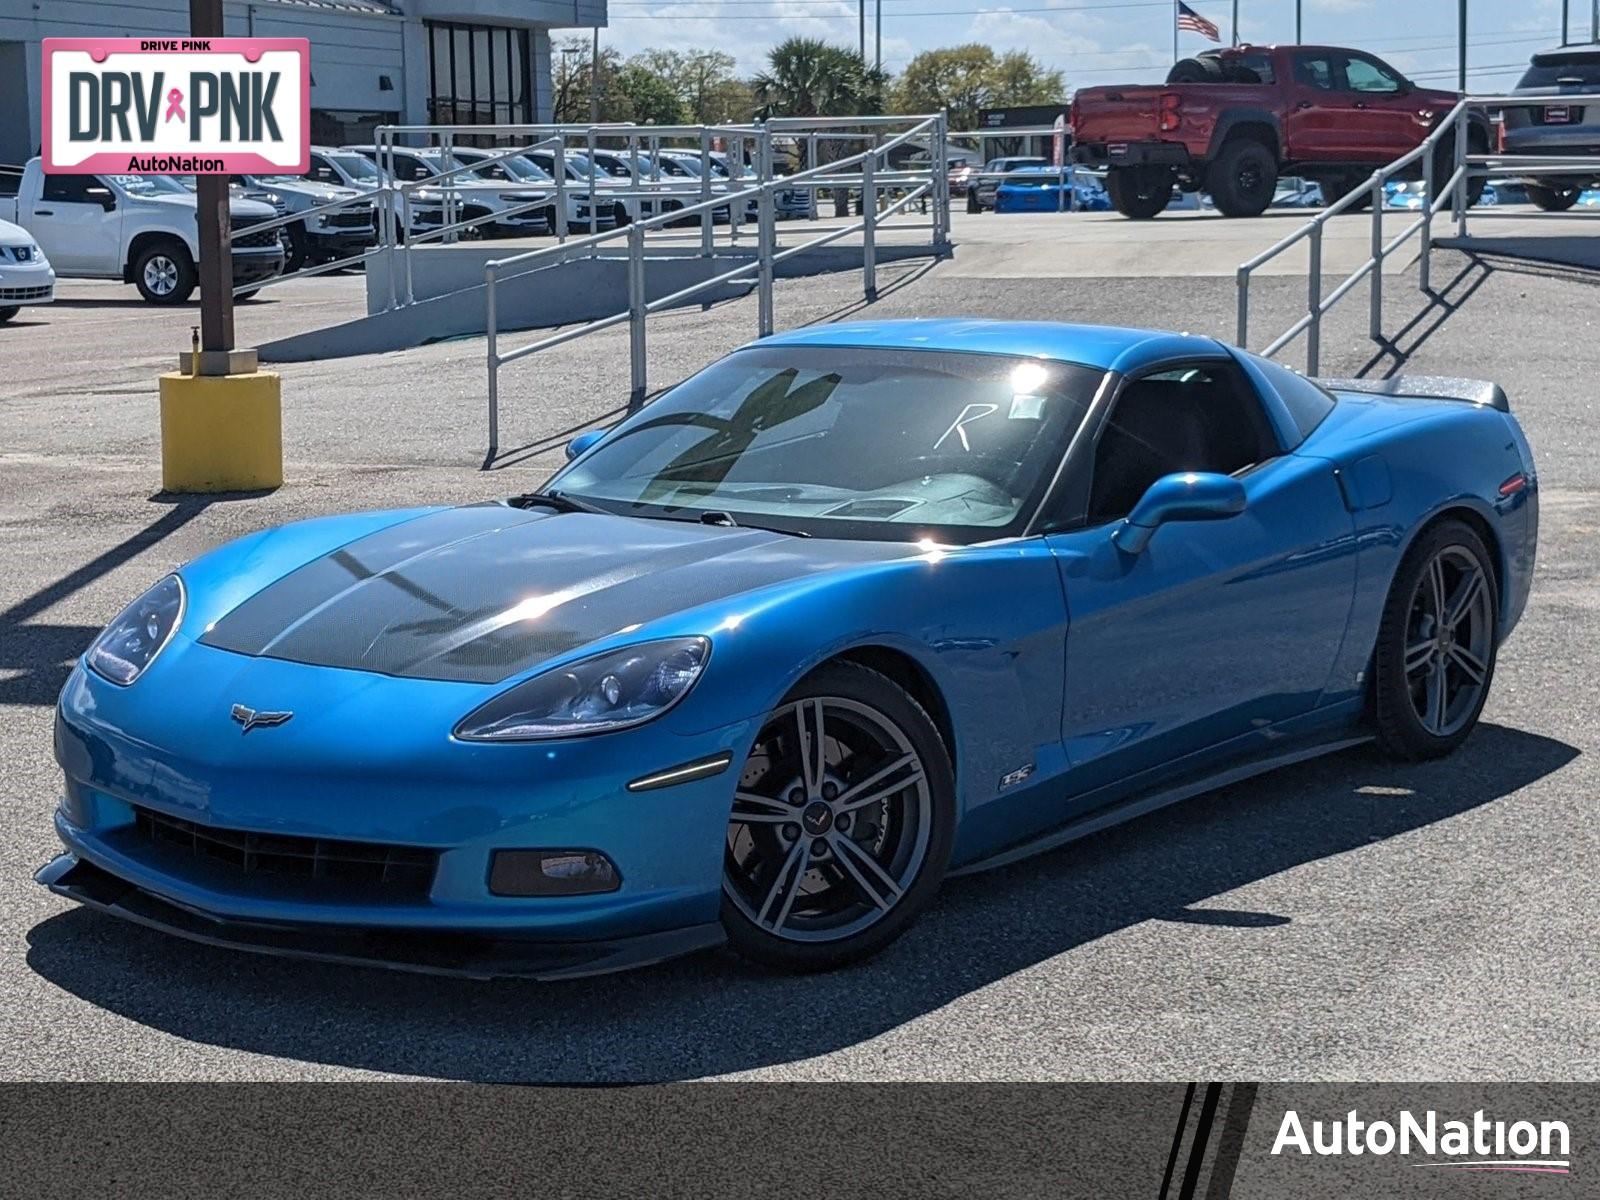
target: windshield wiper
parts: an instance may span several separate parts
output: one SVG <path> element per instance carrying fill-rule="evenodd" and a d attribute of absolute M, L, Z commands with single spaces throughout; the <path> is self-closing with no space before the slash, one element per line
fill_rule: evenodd
<path fill-rule="evenodd" d="M 711 526 L 754 529 L 784 535 L 805 538 L 813 536 L 807 531 L 788 529 L 737 521 L 730 513 L 720 510 L 708 510 L 700 513 L 698 517 L 699 523 Z"/>
<path fill-rule="evenodd" d="M 558 491 L 547 492 L 531 492 L 512 497 L 507 502 L 510 506 L 522 508 L 538 505 L 542 505 L 562 513 L 584 513 L 606 515 L 616 515 L 608 510 Z"/>

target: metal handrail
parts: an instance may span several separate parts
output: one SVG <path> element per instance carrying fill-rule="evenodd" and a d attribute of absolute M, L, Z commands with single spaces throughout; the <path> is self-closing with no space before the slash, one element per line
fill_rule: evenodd
<path fill-rule="evenodd" d="M 753 187 L 722 192 L 688 206 L 630 223 L 627 227 L 487 261 L 484 266 L 488 380 L 489 462 L 499 452 L 499 368 L 534 353 L 625 322 L 630 325 L 630 411 L 643 404 L 647 389 L 645 324 L 650 313 L 660 311 L 709 290 L 754 274 L 757 281 L 757 337 L 769 336 L 774 327 L 772 286 L 776 264 L 802 252 L 860 231 L 863 238 L 863 292 L 869 300 L 876 297 L 876 232 L 878 224 L 922 197 L 933 196 L 933 220 L 916 228 L 931 228 L 934 253 L 942 255 L 949 236 L 948 182 L 941 152 L 932 156 L 928 170 L 877 172 L 877 162 L 915 136 L 932 132 L 943 146 L 943 113 L 927 117 L 877 119 L 874 124 L 917 122 L 909 128 L 854 155 L 779 178 L 771 175 L 771 134 L 776 122 L 757 130 L 757 178 Z M 499 348 L 497 289 L 500 282 L 538 271 L 621 240 L 627 240 L 627 309 L 503 352 Z M 753 259 L 654 300 L 647 299 L 645 284 L 645 233 L 726 208 L 732 221 L 752 200 L 757 206 L 757 248 Z M 854 185 L 864 193 L 860 220 L 802 244 L 777 251 L 774 228 L 775 196 L 779 191 L 833 189 Z M 915 184 L 879 213 L 879 194 L 885 189 L 897 189 Z M 704 175 L 699 182 L 702 196 L 709 189 Z"/>
<path fill-rule="evenodd" d="M 1541 107 L 1551 102 L 1550 96 L 1463 97 L 1417 147 L 1383 167 L 1272 246 L 1241 264 L 1236 271 L 1237 299 L 1235 344 L 1248 348 L 1250 279 L 1255 271 L 1302 241 L 1309 241 L 1306 312 L 1260 351 L 1263 356 L 1273 356 L 1306 333 L 1306 374 L 1319 372 L 1321 318 L 1363 279 L 1369 277 L 1369 338 L 1383 342 L 1383 262 L 1415 236 L 1420 238 L 1418 285 L 1423 292 L 1430 290 L 1433 219 L 1449 205 L 1460 237 L 1466 237 L 1469 181 L 1503 175 L 1519 176 L 1581 172 L 1600 173 L 1600 156 L 1549 156 L 1468 153 L 1469 114 L 1491 107 Z M 1359 203 L 1368 196 L 1372 204 L 1370 255 L 1324 297 L 1321 267 L 1323 230 L 1328 221 Z M 1420 215 L 1386 241 L 1383 230 L 1387 183 L 1421 159 L 1425 200 Z M 1435 179 L 1437 153 L 1447 135 L 1453 139 L 1453 169 L 1445 181 Z"/>

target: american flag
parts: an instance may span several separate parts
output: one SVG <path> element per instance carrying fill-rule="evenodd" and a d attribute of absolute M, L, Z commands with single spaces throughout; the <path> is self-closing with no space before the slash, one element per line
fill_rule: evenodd
<path fill-rule="evenodd" d="M 1220 42 L 1220 33 L 1218 27 L 1179 0 L 1177 7 L 1177 27 L 1181 30 L 1186 30 L 1200 34 L 1214 42 Z"/>

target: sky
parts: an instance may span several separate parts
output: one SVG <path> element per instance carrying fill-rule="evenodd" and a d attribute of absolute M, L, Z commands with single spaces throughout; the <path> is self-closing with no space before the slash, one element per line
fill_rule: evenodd
<path fill-rule="evenodd" d="M 884 67 L 896 73 L 920 50 L 970 42 L 986 43 L 999 51 L 1022 49 L 1063 72 L 1069 89 L 1106 83 L 1160 81 L 1172 61 L 1173 4 L 1166 0 L 882 0 Z M 797 33 L 854 47 L 858 34 L 858 0 L 608 0 L 610 24 L 602 39 L 627 55 L 652 46 L 692 52 L 711 47 L 735 54 L 741 74 L 761 69 L 767 47 Z M 1304 42 L 1354 46 L 1373 52 L 1422 84 L 1452 88 L 1456 79 L 1458 0 L 1300 0 Z M 1468 0 L 1469 90 L 1481 93 L 1514 86 L 1531 52 L 1560 44 L 1563 0 Z M 1238 0 L 1240 39 L 1260 44 L 1294 41 L 1296 0 Z M 1230 39 L 1233 0 L 1188 0 L 1191 7 L 1219 26 L 1224 43 Z M 1588 41 L 1593 0 L 1569 0 L 1573 40 Z M 1197 34 L 1180 33 L 1180 54 L 1194 53 L 1212 44 Z M 876 0 L 867 0 L 868 58 L 873 57 Z"/>

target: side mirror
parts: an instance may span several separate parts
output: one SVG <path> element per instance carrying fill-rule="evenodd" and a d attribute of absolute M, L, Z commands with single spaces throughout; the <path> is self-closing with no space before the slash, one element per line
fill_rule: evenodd
<path fill-rule="evenodd" d="M 569 461 L 576 459 L 588 450 L 610 431 L 603 429 L 587 431 L 576 436 L 566 446 L 566 456 Z"/>
<path fill-rule="evenodd" d="M 115 196 L 108 187 L 87 187 L 84 194 L 90 201 L 98 203 L 106 211 L 113 211 L 116 206 Z"/>
<path fill-rule="evenodd" d="M 1152 483 L 1125 520 L 1113 533 L 1113 541 L 1118 548 L 1130 554 L 1138 554 L 1144 550 L 1157 528 L 1170 521 L 1219 519 L 1235 515 L 1245 510 L 1246 500 L 1243 484 L 1231 476 L 1208 472 L 1188 472 L 1165 475 Z"/>

